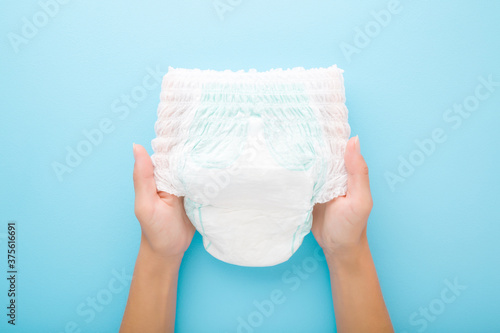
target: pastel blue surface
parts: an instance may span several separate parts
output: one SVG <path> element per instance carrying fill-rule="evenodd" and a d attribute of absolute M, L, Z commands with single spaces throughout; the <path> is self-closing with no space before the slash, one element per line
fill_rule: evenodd
<path fill-rule="evenodd" d="M 0 17 L 1 82 L 0 211 L 0 276 L 6 276 L 7 222 L 17 221 L 18 237 L 17 326 L 7 325 L 7 279 L 0 281 L 1 332 L 116 332 L 120 325 L 139 243 L 140 229 L 133 212 L 132 141 L 146 146 L 150 154 L 160 90 L 157 80 L 143 81 L 151 70 L 163 75 L 169 66 L 224 70 L 338 66 L 343 69 L 352 135 L 359 134 L 362 151 L 369 165 L 375 206 L 369 221 L 369 240 L 389 312 L 397 332 L 500 332 L 499 310 L 500 252 L 499 167 L 500 119 L 500 3 L 492 1 L 317 1 L 217 1 L 232 9 L 219 14 L 212 1 L 68 1 L 57 8 L 32 0 L 3 2 Z M 177 332 L 331 332 L 336 329 L 327 267 L 311 233 L 290 261 L 270 268 L 243 268 L 221 262 L 206 253 L 197 233 L 181 267 L 178 295 Z M 58 177 L 52 164 L 65 162 L 68 150 L 79 148 L 89 153 Z M 269 299 L 273 290 L 281 291 L 284 301 L 267 312 L 254 305 Z M 100 127 L 108 131 L 96 145 L 85 146 L 85 132 Z M 95 296 L 100 302 L 94 310 L 87 302 Z M 123 100 L 133 93 L 138 102 Z M 392 9 L 391 17 L 376 14 Z"/>

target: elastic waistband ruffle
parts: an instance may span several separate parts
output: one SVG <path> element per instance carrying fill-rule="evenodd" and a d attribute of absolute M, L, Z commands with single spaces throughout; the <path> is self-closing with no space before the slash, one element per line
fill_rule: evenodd
<path fill-rule="evenodd" d="M 342 75 L 343 71 L 335 65 L 309 69 L 298 67 L 285 69 L 277 68 L 259 73 L 256 69 L 233 71 L 229 70 L 219 71 L 209 69 L 205 70 L 168 67 L 168 72 L 164 75 L 162 83 L 161 98 L 168 101 L 189 101 L 189 95 L 198 94 L 202 88 L 204 96 L 204 103 L 270 103 L 291 102 L 297 104 L 308 102 L 300 96 L 317 96 L 317 102 L 336 103 L 345 103 L 344 84 Z"/>

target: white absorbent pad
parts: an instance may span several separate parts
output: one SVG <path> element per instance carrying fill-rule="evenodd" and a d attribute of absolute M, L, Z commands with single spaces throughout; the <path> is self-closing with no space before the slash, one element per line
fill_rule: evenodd
<path fill-rule="evenodd" d="M 343 157 L 350 130 L 345 98 L 342 70 L 334 65 L 326 68 L 305 69 L 300 67 L 259 72 L 254 69 L 247 71 L 223 71 L 177 68 L 170 67 L 163 79 L 155 127 L 156 137 L 152 140 L 154 172 L 157 190 L 184 197 L 184 207 L 190 220 L 203 237 L 204 248 L 213 256 L 228 263 L 244 266 L 272 266 L 286 261 L 299 247 L 311 228 L 313 205 L 323 203 L 346 193 L 347 177 Z"/>

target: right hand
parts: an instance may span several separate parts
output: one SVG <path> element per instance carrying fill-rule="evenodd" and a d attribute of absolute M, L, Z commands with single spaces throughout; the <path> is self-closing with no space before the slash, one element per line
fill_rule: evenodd
<path fill-rule="evenodd" d="M 316 204 L 313 210 L 313 220 L 312 231 L 315 238 L 327 257 L 337 256 L 351 252 L 359 248 L 359 245 L 366 245 L 367 241 L 366 236 L 366 230 L 368 218 L 372 208 L 373 204 L 369 183 L 368 168 L 364 159 L 360 152 L 359 139 L 357 136 L 350 139 L 347 144 L 344 157 L 345 165 L 348 175 L 347 187 L 347 192 L 345 196 L 337 197 L 326 203 Z"/>

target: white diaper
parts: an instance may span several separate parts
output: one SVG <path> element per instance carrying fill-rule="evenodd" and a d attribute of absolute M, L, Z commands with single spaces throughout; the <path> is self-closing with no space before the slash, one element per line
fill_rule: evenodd
<path fill-rule="evenodd" d="M 323 203 L 346 193 L 347 178 L 343 157 L 350 130 L 347 117 L 342 70 L 335 66 L 305 70 L 302 66 L 291 69 L 273 69 L 265 72 L 249 71 L 222 71 L 176 68 L 170 67 L 163 79 L 155 131 L 157 136 L 152 140 L 154 175 L 158 191 L 163 191 L 184 197 L 185 210 L 190 220 L 202 236 L 205 249 L 216 258 L 229 263 L 245 266 L 270 266 L 284 262 L 298 249 L 312 225 L 312 210 L 315 203 Z"/>

